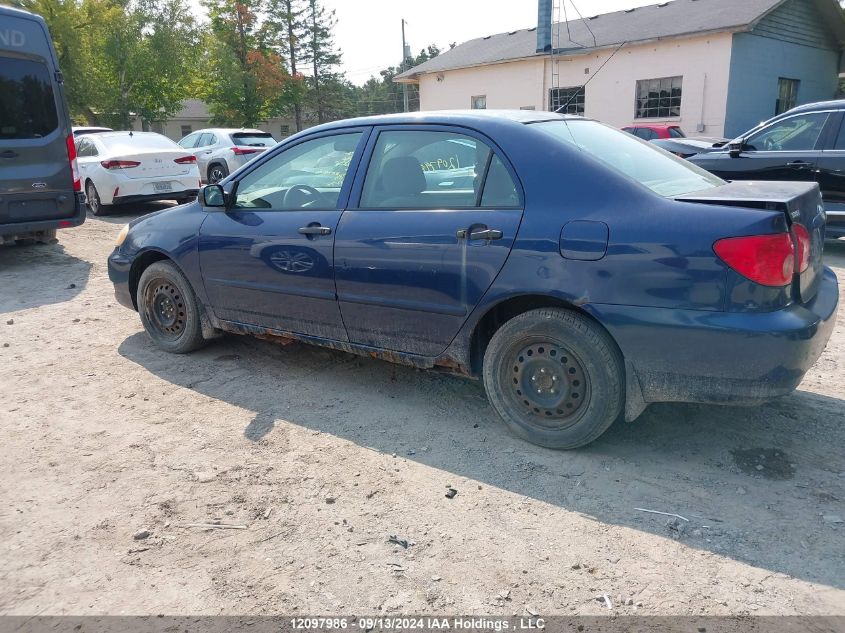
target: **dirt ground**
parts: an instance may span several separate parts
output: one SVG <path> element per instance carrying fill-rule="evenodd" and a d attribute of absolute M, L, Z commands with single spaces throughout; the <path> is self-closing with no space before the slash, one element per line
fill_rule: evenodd
<path fill-rule="evenodd" d="M 486 403 L 481 384 L 297 344 L 285 346 L 231 335 L 190 356 L 169 356 L 153 348 L 136 315 L 115 303 L 105 261 L 125 216 L 89 220 L 80 228 L 61 232 L 59 245 L 0 249 L 0 614 L 306 614 L 450 613 L 459 614 L 845 614 L 845 306 L 826 352 L 794 395 L 758 408 L 653 404 L 636 423 L 616 425 L 592 446 L 572 453 L 540 449 L 510 436 Z M 835 267 L 845 290 L 845 242 L 828 245 L 827 263 Z M 689 522 L 637 509 L 680 514 Z M 246 529 L 200 527 L 216 522 Z M 387 542 L 392 534 L 409 547 Z"/>

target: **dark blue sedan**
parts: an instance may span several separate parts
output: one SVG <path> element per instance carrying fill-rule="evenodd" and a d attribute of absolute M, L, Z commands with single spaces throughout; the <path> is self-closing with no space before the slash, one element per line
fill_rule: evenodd
<path fill-rule="evenodd" d="M 221 331 L 293 339 L 392 361 L 482 378 L 492 407 L 517 435 L 543 446 L 573 449 L 595 440 L 619 417 L 633 421 L 651 402 L 755 403 L 793 391 L 822 352 L 833 329 L 838 298 L 837 278 L 821 263 L 825 221 L 818 184 L 810 183 L 728 183 L 643 141 L 588 119 L 538 112 L 473 111 L 395 115 L 335 122 L 295 135 L 200 194 L 200 201 L 139 218 L 124 229 L 108 265 L 119 303 L 138 311 L 146 331 L 161 349 L 178 354 L 195 350 Z"/>

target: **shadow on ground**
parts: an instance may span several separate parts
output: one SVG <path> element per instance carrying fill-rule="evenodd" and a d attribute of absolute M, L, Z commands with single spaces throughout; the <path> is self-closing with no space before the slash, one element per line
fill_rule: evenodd
<path fill-rule="evenodd" d="M 143 332 L 128 337 L 119 347 L 120 354 L 164 380 L 255 413 L 246 429 L 232 429 L 232 443 L 242 434 L 251 442 L 271 435 L 278 420 L 329 433 L 351 442 L 587 515 L 598 521 L 683 540 L 690 546 L 769 570 L 845 589 L 845 530 L 822 519 L 825 514 L 843 514 L 841 500 L 845 495 L 845 424 L 845 401 L 802 391 L 759 408 L 743 408 L 672 404 L 652 405 L 636 423 L 618 423 L 593 445 L 575 452 L 556 452 L 529 445 L 511 436 L 489 407 L 480 383 L 298 344 L 284 347 L 248 338 L 226 337 L 187 358 L 158 352 Z M 666 521 L 668 517 L 637 511 L 639 507 L 684 515 L 690 522 Z"/>
<path fill-rule="evenodd" d="M 68 254 L 60 243 L 46 244 L 0 246 L 0 314 L 67 301 L 73 298 L 83 290 L 88 282 L 92 265 L 88 262 Z"/>

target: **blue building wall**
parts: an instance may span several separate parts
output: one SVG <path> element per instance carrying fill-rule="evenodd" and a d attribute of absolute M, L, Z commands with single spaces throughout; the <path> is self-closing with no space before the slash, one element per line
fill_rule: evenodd
<path fill-rule="evenodd" d="M 840 52 L 829 28 L 813 3 L 805 0 L 792 0 L 765 17 L 750 32 L 734 34 L 726 109 L 725 136 L 733 138 L 776 114 L 776 104 L 778 97 L 778 78 L 800 79 L 797 105 L 834 98 L 838 85 Z"/>

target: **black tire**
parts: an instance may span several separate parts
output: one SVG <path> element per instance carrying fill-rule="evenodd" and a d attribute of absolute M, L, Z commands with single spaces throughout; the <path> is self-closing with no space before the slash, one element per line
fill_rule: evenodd
<path fill-rule="evenodd" d="M 621 355 L 613 340 L 602 328 L 583 315 L 565 309 L 545 308 L 523 313 L 505 323 L 493 336 L 485 352 L 483 364 L 483 381 L 489 401 L 511 431 L 531 443 L 554 449 L 572 449 L 584 446 L 595 440 L 611 426 L 622 410 L 624 395 L 624 373 Z"/>
<path fill-rule="evenodd" d="M 221 163 L 213 163 L 208 167 L 207 176 L 207 182 L 210 184 L 216 184 L 229 175 L 229 171 L 226 165 Z"/>
<path fill-rule="evenodd" d="M 108 214 L 112 207 L 111 205 L 104 205 L 101 203 L 99 195 L 95 186 L 91 180 L 86 183 L 86 195 L 88 208 L 94 216 L 102 216 Z"/>
<path fill-rule="evenodd" d="M 166 351 L 179 354 L 191 352 L 205 345 L 206 341 L 203 337 L 198 303 L 187 279 L 171 262 L 160 261 L 152 264 L 144 270 L 139 281 L 136 298 L 139 313 L 143 326 L 156 345 Z"/>

